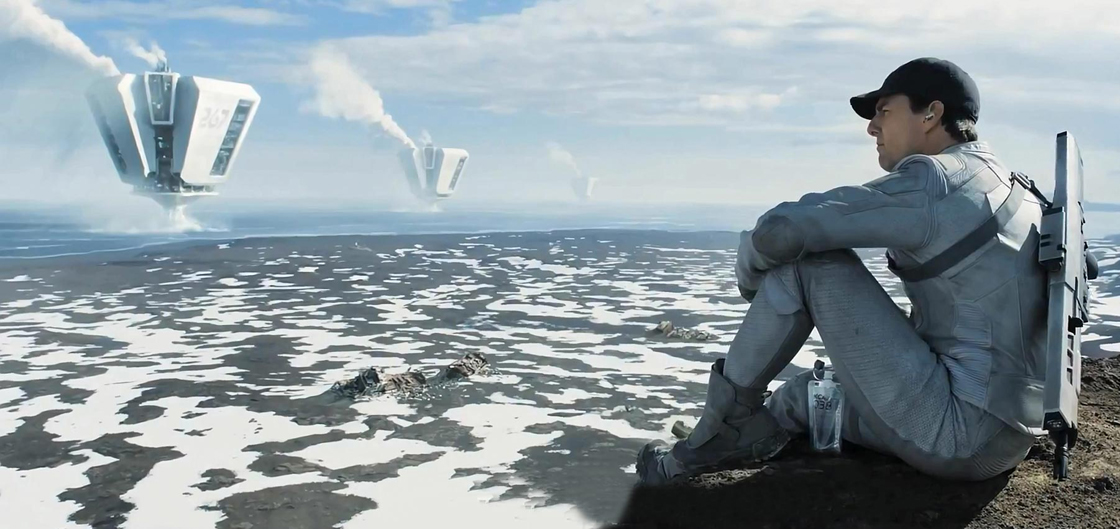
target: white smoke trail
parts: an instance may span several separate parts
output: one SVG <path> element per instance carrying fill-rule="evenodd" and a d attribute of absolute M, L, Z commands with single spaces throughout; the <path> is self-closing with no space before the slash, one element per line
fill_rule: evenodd
<path fill-rule="evenodd" d="M 566 150 L 556 142 L 548 142 L 547 145 L 550 159 L 555 162 L 570 166 L 575 171 L 578 177 L 582 177 L 582 173 L 576 163 L 572 154 Z"/>
<path fill-rule="evenodd" d="M 433 140 L 430 134 L 427 130 L 422 130 L 420 136 L 420 140 L 421 144 L 434 144 Z"/>
<path fill-rule="evenodd" d="M 80 61 L 99 73 L 108 76 L 116 75 L 120 73 L 112 59 L 94 54 L 86 44 L 60 21 L 49 16 L 31 0 L 0 0 L 0 41 L 7 40 L 25 39 L 47 47 Z"/>
<path fill-rule="evenodd" d="M 415 148 L 415 144 L 389 114 L 385 113 L 383 102 L 378 92 L 363 79 L 343 53 L 326 46 L 321 46 L 314 51 L 309 65 L 313 78 L 316 94 L 314 99 L 303 104 L 301 109 L 305 111 L 314 111 L 325 117 L 342 119 L 380 126 L 386 133 L 398 140 L 408 148 Z"/>
<path fill-rule="evenodd" d="M 135 39 L 129 38 L 125 40 L 125 46 L 130 53 L 148 63 L 150 67 L 155 68 L 161 62 L 167 63 L 166 52 L 160 48 L 156 42 L 151 42 L 151 49 L 146 49 L 139 44 Z"/>

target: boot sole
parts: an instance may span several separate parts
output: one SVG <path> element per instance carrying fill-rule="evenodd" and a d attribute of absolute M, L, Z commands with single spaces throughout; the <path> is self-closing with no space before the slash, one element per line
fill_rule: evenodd
<path fill-rule="evenodd" d="M 752 455 L 734 456 L 721 460 L 719 462 L 709 465 L 696 467 L 688 472 L 669 479 L 667 483 L 674 484 L 681 483 L 699 475 L 729 470 L 741 469 L 745 465 L 753 463 L 760 463 L 770 460 L 778 454 L 787 446 L 791 439 L 788 433 L 783 432 L 778 437 L 778 441 L 774 449 L 758 457 Z"/>

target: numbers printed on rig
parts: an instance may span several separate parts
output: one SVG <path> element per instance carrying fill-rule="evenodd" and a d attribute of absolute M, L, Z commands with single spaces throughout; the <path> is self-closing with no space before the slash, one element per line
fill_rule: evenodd
<path fill-rule="evenodd" d="M 230 113 L 230 109 L 218 109 L 211 107 L 206 107 L 200 113 L 196 126 L 200 128 L 217 128 L 227 121 Z"/>

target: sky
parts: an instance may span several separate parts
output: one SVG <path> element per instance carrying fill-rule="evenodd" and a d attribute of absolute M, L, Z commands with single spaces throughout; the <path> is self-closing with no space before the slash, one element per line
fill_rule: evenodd
<path fill-rule="evenodd" d="M 958 0 L 923 2 L 788 0 L 265 0 L 258 2 L 223 0 L 0 0 L 0 200 L 93 201 L 125 196 L 81 93 L 97 77 L 149 69 L 139 50 L 163 49 L 177 73 L 248 83 L 262 96 L 260 108 L 222 194 L 230 200 L 340 202 L 391 208 L 411 200 L 395 155 L 405 138 L 431 137 L 437 145 L 467 149 L 472 155 L 455 201 L 525 203 L 575 199 L 568 184 L 576 172 L 599 179 L 595 199 L 602 202 L 772 204 L 840 186 L 863 183 L 883 175 L 865 122 L 850 110 L 849 97 L 878 87 L 890 70 L 915 57 L 932 56 L 951 60 L 973 75 L 981 92 L 980 135 L 1008 165 L 1033 177 L 1048 194 L 1052 190 L 1055 135 L 1068 129 L 1081 144 L 1089 201 L 1120 202 L 1120 57 L 1120 10 L 1100 1 Z"/>

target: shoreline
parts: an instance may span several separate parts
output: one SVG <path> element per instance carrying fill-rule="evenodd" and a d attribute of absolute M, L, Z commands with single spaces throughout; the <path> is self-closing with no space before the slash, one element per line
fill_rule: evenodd
<path fill-rule="evenodd" d="M 403 237 L 437 238 L 442 237 L 463 237 L 479 235 L 508 235 L 571 233 L 622 233 L 626 234 L 641 233 L 684 234 L 716 234 L 720 235 L 737 234 L 735 230 L 692 230 L 688 229 L 674 230 L 659 228 L 628 228 L 602 227 L 600 228 L 560 228 L 548 230 L 512 230 L 508 229 L 447 232 L 361 232 L 334 234 L 263 234 L 208 238 L 201 238 L 178 241 L 155 242 L 137 246 L 42 256 L 0 256 L 0 271 L 24 263 L 35 263 L 54 262 L 58 260 L 76 262 L 86 262 L 97 259 L 104 254 L 112 254 L 134 252 L 138 255 L 145 255 L 144 250 L 158 249 L 163 250 L 180 250 L 213 244 L 242 243 L 260 240 L 280 241 L 318 239 L 329 243 L 331 239 L 348 238 L 358 238 L 382 240 Z"/>

